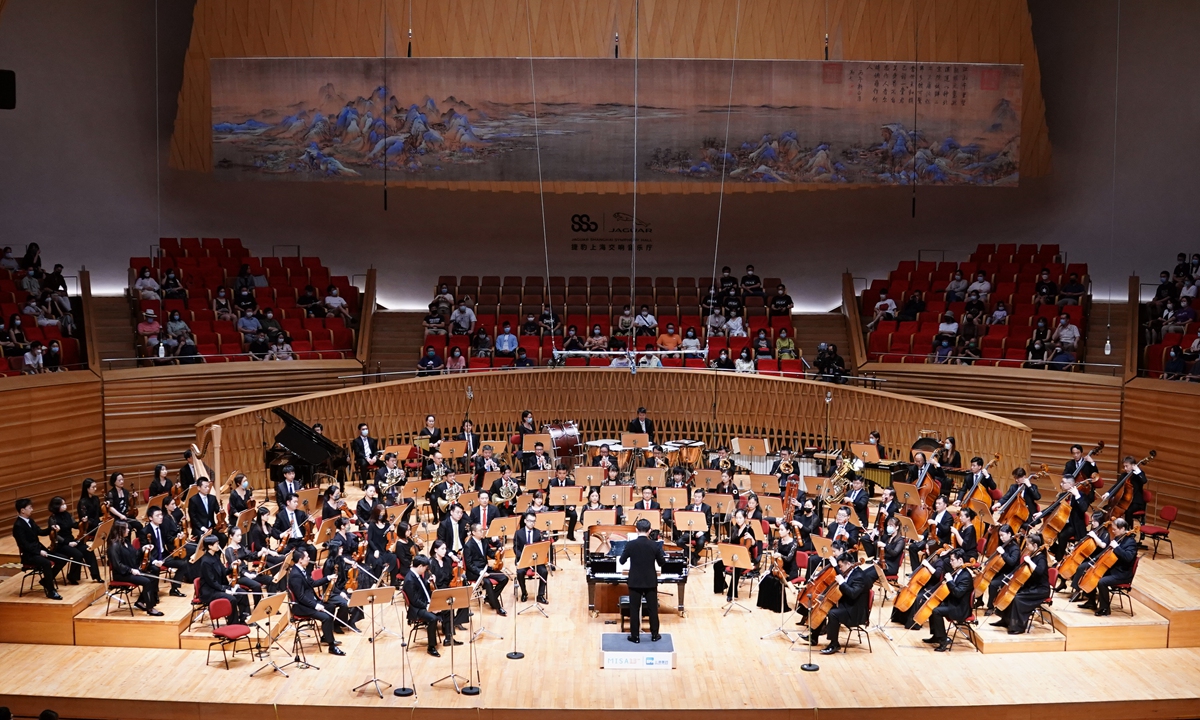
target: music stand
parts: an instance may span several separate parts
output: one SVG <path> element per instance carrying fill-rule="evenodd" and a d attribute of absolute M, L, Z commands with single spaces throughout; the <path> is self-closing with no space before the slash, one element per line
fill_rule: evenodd
<path fill-rule="evenodd" d="M 694 472 L 694 485 L 703 489 L 707 492 L 711 490 L 719 484 L 721 475 L 720 470 L 708 469 L 699 469 Z"/>
<path fill-rule="evenodd" d="M 714 518 L 714 522 L 726 528 L 731 521 L 733 512 L 736 510 L 736 498 L 733 494 L 711 493 L 706 493 L 705 500 L 713 509 Z"/>
<path fill-rule="evenodd" d="M 467 444 L 466 440 L 456 441 L 444 440 L 438 448 L 443 454 L 444 458 L 447 459 L 449 465 L 451 461 L 457 460 L 465 457 Z"/>
<path fill-rule="evenodd" d="M 481 489 L 488 489 L 489 491 L 493 484 L 502 477 L 503 473 L 499 471 L 486 471 L 483 475 Z"/>
<path fill-rule="evenodd" d="M 632 487 L 627 485 L 613 485 L 600 487 L 600 501 L 602 505 L 617 507 L 625 505 L 630 503 Z"/>
<path fill-rule="evenodd" d="M 256 517 L 257 512 L 256 509 L 247 509 L 238 514 L 237 519 L 235 524 L 244 534 L 248 534 L 251 525 Z"/>
<path fill-rule="evenodd" d="M 731 442 L 734 454 L 752 456 L 765 456 L 769 454 L 769 443 L 767 439 L 763 438 L 738 438 L 734 437 Z"/>
<path fill-rule="evenodd" d="M 758 499 L 764 518 L 780 518 L 784 516 L 783 499 L 778 496 L 763 496 L 759 495 Z"/>
<path fill-rule="evenodd" d="M 645 433 L 636 433 L 622 432 L 620 438 L 620 445 L 627 450 L 636 450 L 641 451 L 647 449 L 650 445 L 649 436 Z"/>
<path fill-rule="evenodd" d="M 375 628 L 375 608 L 377 604 L 390 604 L 394 597 L 395 588 L 389 585 L 352 591 L 348 603 L 349 608 L 369 606 L 371 618 L 372 677 L 353 689 L 352 692 L 358 692 L 369 685 L 373 685 L 379 697 L 384 698 L 380 683 L 387 687 L 393 687 L 390 683 L 380 680 L 377 675 L 376 654 L 376 643 L 373 642 L 377 635 Z"/>
<path fill-rule="evenodd" d="M 749 549 L 739 544 L 717 543 L 717 551 L 720 559 L 725 566 L 746 571 L 753 567 Z M 749 613 L 750 609 L 741 604 L 737 599 L 731 599 L 724 607 L 723 617 L 728 615 L 735 606 Z M 736 576 L 731 581 L 737 583 Z"/>
<path fill-rule="evenodd" d="M 511 517 L 495 518 L 491 520 L 485 532 L 485 536 L 491 538 L 504 538 L 511 537 L 520 528 L 521 518 L 516 516 L 509 516 Z"/>
<path fill-rule="evenodd" d="M 532 502 L 532 494 L 524 493 L 514 498 L 513 515 L 518 516 L 525 514 Z"/>
<path fill-rule="evenodd" d="M 322 545 L 327 542 L 332 535 L 336 533 L 335 523 L 338 518 L 334 517 L 323 520 L 314 537 L 313 545 Z"/>
<path fill-rule="evenodd" d="M 913 521 L 906 516 L 897 514 L 896 517 L 900 525 L 902 535 L 910 541 L 915 541 L 921 539 L 922 533 L 916 527 Z"/>
<path fill-rule="evenodd" d="M 549 537 L 553 538 L 551 542 L 560 536 L 566 524 L 566 513 L 564 509 L 559 511 L 550 511 L 536 514 L 535 527 L 542 530 Z M 554 563 L 556 550 L 552 544 L 550 552 L 551 561 L 549 567 L 550 571 L 557 571 Z"/>
<path fill-rule="evenodd" d="M 658 488 L 664 487 L 666 483 L 666 468 L 637 468 L 635 471 L 635 483 L 638 488 L 648 486 Z"/>
<path fill-rule="evenodd" d="M 856 457 L 862 459 L 864 463 L 877 464 L 882 460 L 878 452 L 878 448 L 875 444 L 869 443 L 851 442 L 850 447 L 852 454 Z"/>
<path fill-rule="evenodd" d="M 246 623 L 259 631 L 254 652 L 254 657 L 261 659 L 265 657 L 270 659 L 270 641 L 264 651 L 262 644 L 263 634 L 263 627 L 258 623 L 267 621 L 267 637 L 270 638 L 270 625 L 269 618 L 278 613 L 281 608 L 286 605 L 286 593 L 278 593 L 263 598 L 253 609 Z M 268 665 L 263 667 L 273 666 L 278 671 L 287 676 L 279 667 L 270 661 Z"/>
<path fill-rule="evenodd" d="M 551 546 L 551 541 L 544 541 L 524 546 L 521 557 L 516 559 L 515 568 L 519 572 L 547 563 Z M 517 617 L 528 610 L 535 609 L 545 617 L 548 617 L 540 604 L 536 602 L 522 610 L 518 610 L 513 613 L 514 631 L 514 641 L 513 650 L 505 656 L 512 661 L 524 658 L 524 654 L 517 650 Z M 514 610 L 518 607 L 517 583 L 513 582 Z"/>
<path fill-rule="evenodd" d="M 554 448 L 554 444 L 552 436 L 547 433 L 533 433 L 522 436 L 521 452 L 533 453 L 537 443 L 542 443 L 544 450 L 548 452 Z"/>
<path fill-rule="evenodd" d="M 169 493 L 163 493 L 150 498 L 149 498 L 146 504 L 142 510 L 147 512 L 150 507 L 159 507 L 161 509 L 166 499 L 169 495 Z"/>
<path fill-rule="evenodd" d="M 889 596 L 889 590 L 894 589 L 890 582 L 886 578 L 885 569 L 878 559 L 873 563 L 877 576 L 876 582 L 880 585 L 882 591 L 876 624 L 867 631 L 876 630 L 881 634 L 889 641 L 894 642 L 894 640 L 888 632 L 885 626 L 882 615 L 884 605 Z"/>
<path fill-rule="evenodd" d="M 451 674 L 432 682 L 430 687 L 447 680 L 451 681 L 457 693 L 473 695 L 478 693 L 477 686 L 473 692 L 466 692 L 466 687 L 470 682 L 470 678 L 463 677 L 456 674 L 455 669 L 453 631 L 453 620 L 456 608 L 469 608 L 472 591 L 472 586 L 462 586 L 435 590 L 430 600 L 430 611 L 436 614 L 440 611 L 432 608 L 446 608 L 450 613 L 451 618 L 450 631 Z M 464 685 L 460 687 L 459 680 L 463 681 Z"/>
<path fill-rule="evenodd" d="M 582 467 L 577 470 L 577 483 L 582 487 L 599 487 L 604 483 L 607 473 L 603 468 L 595 467 Z"/>
<path fill-rule="evenodd" d="M 686 507 L 688 503 L 688 491 L 684 488 L 664 488 L 657 489 L 656 494 L 660 507 L 673 512 L 680 508 Z"/>
<path fill-rule="evenodd" d="M 848 512 L 848 522 L 861 530 L 863 526 L 853 505 L 843 502 L 838 506 L 838 510 L 845 508 Z"/>
<path fill-rule="evenodd" d="M 530 470 L 526 472 L 525 481 L 526 491 L 531 492 L 535 489 L 544 491 L 547 487 L 553 473 L 551 470 Z"/>
<path fill-rule="evenodd" d="M 971 499 L 969 507 L 974 510 L 979 518 L 987 525 L 994 525 L 998 523 L 992 514 L 989 506 L 985 503 L 977 499 Z"/>
<path fill-rule="evenodd" d="M 657 509 L 631 509 L 626 513 L 625 524 L 636 526 L 638 520 L 645 519 L 651 524 L 651 530 L 661 530 L 662 522 L 662 511 Z"/>
<path fill-rule="evenodd" d="M 896 500 L 903 505 L 919 505 L 921 501 L 918 489 L 914 484 L 900 482 L 896 482 L 891 486 L 895 493 Z"/>
<path fill-rule="evenodd" d="M 576 506 L 582 504 L 584 487 L 572 486 L 565 487 L 552 487 L 548 489 L 549 498 L 548 505 L 552 507 L 561 507 Z"/>
<path fill-rule="evenodd" d="M 268 625 L 266 636 L 268 640 L 267 663 L 250 674 L 252 678 L 263 670 L 270 668 L 286 677 L 290 677 L 282 668 L 295 664 L 299 667 L 312 667 L 301 661 L 300 656 L 296 655 L 293 659 L 281 666 L 275 663 L 269 654 L 270 646 L 274 645 L 287 652 L 286 648 L 281 645 L 278 640 L 284 629 L 289 626 L 291 618 L 290 608 L 284 601 L 282 609 L 275 623 Z M 263 599 L 256 608 L 261 607 L 267 599 Z M 252 613 L 252 620 L 256 613 Z"/>

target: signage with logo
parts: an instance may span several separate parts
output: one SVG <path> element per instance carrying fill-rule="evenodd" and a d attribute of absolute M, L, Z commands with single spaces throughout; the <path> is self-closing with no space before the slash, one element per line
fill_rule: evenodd
<path fill-rule="evenodd" d="M 575 252 L 602 252 L 609 253 L 637 251 L 642 252 L 654 250 L 654 229 L 651 223 L 642 216 L 635 221 L 631 214 L 623 211 L 593 213 L 574 213 L 569 217 L 570 240 L 570 249 Z"/>

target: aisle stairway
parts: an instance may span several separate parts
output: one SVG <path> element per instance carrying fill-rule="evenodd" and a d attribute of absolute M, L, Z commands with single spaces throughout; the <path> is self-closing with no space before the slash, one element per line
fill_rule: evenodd
<path fill-rule="evenodd" d="M 801 350 L 804 358 L 809 364 L 813 363 L 816 357 L 818 344 L 822 342 L 835 344 L 843 358 L 849 358 L 849 340 L 844 316 L 838 310 L 826 313 L 809 313 L 793 314 L 792 319 L 796 332 L 795 339 L 797 348 Z"/>
<path fill-rule="evenodd" d="M 374 316 L 368 365 L 365 369 L 366 373 L 407 371 L 414 370 L 421 350 L 423 335 L 422 319 L 425 313 L 419 312 L 387 311 L 377 311 Z"/>
<path fill-rule="evenodd" d="M 131 317 L 129 301 L 123 297 L 108 297 L 94 296 L 92 300 L 93 314 L 95 320 L 94 337 L 96 341 L 98 353 L 101 360 L 112 358 L 132 358 L 136 354 L 133 339 L 134 328 Z M 130 359 L 114 363 L 102 362 L 99 370 L 136 367 L 136 362 Z"/>
<path fill-rule="evenodd" d="M 1129 313 L 1128 302 L 1107 303 L 1103 302 L 1093 302 L 1091 308 L 1085 333 L 1087 345 L 1084 361 L 1090 363 L 1123 366 L 1120 368 L 1088 366 L 1084 372 L 1108 375 L 1119 374 L 1123 371 L 1126 348 L 1126 330 Z M 1105 339 L 1111 337 L 1112 352 L 1108 355 L 1104 355 Z M 1111 335 L 1108 327 L 1111 309 Z"/>

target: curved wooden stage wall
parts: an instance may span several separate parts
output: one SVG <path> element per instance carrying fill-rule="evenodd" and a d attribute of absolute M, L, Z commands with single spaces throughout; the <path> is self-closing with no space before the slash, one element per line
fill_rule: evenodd
<path fill-rule="evenodd" d="M 906 447 L 924 428 L 955 434 L 964 453 L 1002 452 L 1001 472 L 1030 455 L 1031 430 L 1018 422 L 939 403 L 874 391 L 802 380 L 680 370 L 641 371 L 590 369 L 559 369 L 497 372 L 406 380 L 320 393 L 248 408 L 205 419 L 197 424 L 198 431 L 215 422 L 223 427 L 222 463 L 226 470 L 254 468 L 252 476 L 261 487 L 264 481 L 259 415 L 269 420 L 267 432 L 273 434 L 283 425 L 268 408 L 281 407 L 307 422 L 322 422 L 331 438 L 342 444 L 354 437 L 358 422 L 370 422 L 373 436 L 406 439 L 419 430 L 427 413 L 435 413 L 443 430 L 458 426 L 468 408 L 467 387 L 471 388 L 470 416 L 485 439 L 506 438 L 524 408 L 533 411 L 538 423 L 558 419 L 576 421 L 584 440 L 619 436 L 640 405 L 648 408 L 660 439 L 691 438 L 727 445 L 732 437 L 768 437 L 774 447 L 783 442 L 794 447 L 822 442 L 826 425 L 826 392 L 833 393 L 829 409 L 829 431 L 835 443 L 863 440 L 873 428 Z"/>
<path fill-rule="evenodd" d="M 249 0 L 197 0 L 169 156 L 173 168 L 210 172 L 212 167 L 209 59 L 233 57 L 383 57 L 385 6 L 388 20 L 387 54 L 395 58 L 407 53 L 410 8 L 413 57 L 525 57 L 532 53 L 536 57 L 613 57 L 613 31 L 619 31 L 622 57 L 633 57 L 635 0 Z M 924 61 L 1025 64 L 1022 97 L 1021 176 L 1047 176 L 1051 169 L 1051 151 L 1040 84 L 1040 69 L 1026 0 L 660 0 L 642 0 L 638 23 L 639 55 L 643 58 L 732 58 L 735 46 L 740 59 L 823 59 L 827 32 L 830 60 Z M 538 183 L 406 181 L 408 187 L 536 192 Z M 546 182 L 547 192 L 631 192 L 629 183 Z M 826 187 L 819 184 L 767 184 L 728 184 L 726 192 L 769 192 Z M 697 192 L 691 183 L 641 182 L 639 192 Z"/>

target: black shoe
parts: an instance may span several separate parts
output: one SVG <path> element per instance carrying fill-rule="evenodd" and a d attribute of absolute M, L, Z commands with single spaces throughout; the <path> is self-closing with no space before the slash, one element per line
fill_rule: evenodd
<path fill-rule="evenodd" d="M 988 624 L 991 626 L 1007 628 L 1009 623 L 1003 620 L 999 620 Z"/>
<path fill-rule="evenodd" d="M 520 600 L 522 602 L 526 602 L 528 601 L 528 597 L 526 593 L 522 592 Z"/>
<path fill-rule="evenodd" d="M 944 641 L 942 639 L 934 637 L 930 637 L 922 640 L 923 643 L 930 644 L 940 644 Z"/>
<path fill-rule="evenodd" d="M 68 585 L 79 585 L 80 581 L 77 579 L 68 579 Z"/>
<path fill-rule="evenodd" d="M 337 634 L 343 634 L 346 632 L 345 631 L 341 625 L 337 625 L 336 627 L 335 625 L 334 632 Z"/>
<path fill-rule="evenodd" d="M 537 603 L 543 605 L 548 605 L 549 603 L 548 599 L 546 597 L 542 596 L 537 598 Z"/>
<path fill-rule="evenodd" d="M 134 603 L 134 608 L 144 611 L 148 609 L 144 602 L 139 601 Z"/>
<path fill-rule="evenodd" d="M 636 635 L 630 635 L 626 637 L 628 641 L 635 644 L 640 644 L 640 637 Z"/>
<path fill-rule="evenodd" d="M 162 612 L 156 609 L 150 609 L 146 611 L 147 616 L 158 617 L 164 616 Z"/>
<path fill-rule="evenodd" d="M 455 629 L 460 632 L 469 632 L 469 628 L 465 625 L 461 624 L 455 624 Z"/>
<path fill-rule="evenodd" d="M 187 597 L 184 593 L 180 592 L 178 589 L 173 587 L 168 594 L 173 597 L 178 597 L 182 598 Z"/>
<path fill-rule="evenodd" d="M 1017 635 L 1024 634 L 1023 630 L 1017 629 L 1009 628 L 1007 632 L 1007 634 L 1012 635 Z"/>
<path fill-rule="evenodd" d="M 840 646 L 836 644 L 830 644 L 830 645 L 821 650 L 820 653 L 822 655 L 831 655 L 836 653 L 840 650 Z"/>
<path fill-rule="evenodd" d="M 435 657 L 441 657 L 440 653 L 435 646 L 430 646 L 427 650 L 428 654 Z"/>
<path fill-rule="evenodd" d="M 455 639 L 447 639 L 443 641 L 443 645 L 446 646 L 456 645 L 460 646 L 464 644 L 462 641 Z"/>
<path fill-rule="evenodd" d="M 45 594 L 48 599 L 57 600 L 63 600 L 62 596 L 55 590 L 46 590 Z"/>
<path fill-rule="evenodd" d="M 651 635 L 651 641 L 653 642 L 657 642 L 661 640 L 661 635 L 656 633 Z"/>
<path fill-rule="evenodd" d="M 347 654 L 337 646 L 331 646 L 328 651 L 329 655 L 340 656 L 344 656 Z"/>
<path fill-rule="evenodd" d="M 347 624 L 353 631 L 357 633 L 361 633 L 361 631 L 356 625 L 356 623 L 352 622 Z"/>
<path fill-rule="evenodd" d="M 332 646 L 340 646 L 343 642 L 338 640 L 334 640 L 329 644 Z"/>
<path fill-rule="evenodd" d="M 946 652 L 950 650 L 951 646 L 950 642 L 944 641 L 935 648 L 935 652 Z"/>
<path fill-rule="evenodd" d="M 503 608 L 499 608 L 495 611 L 499 616 L 506 617 L 507 613 L 505 609 Z"/>
<path fill-rule="evenodd" d="M 1096 609 L 1094 615 L 1099 617 L 1104 616 L 1108 616 L 1112 613 L 1110 609 Z"/>
<path fill-rule="evenodd" d="M 1078 607 L 1082 610 L 1097 610 L 1098 607 L 1095 601 L 1089 599 Z"/>

